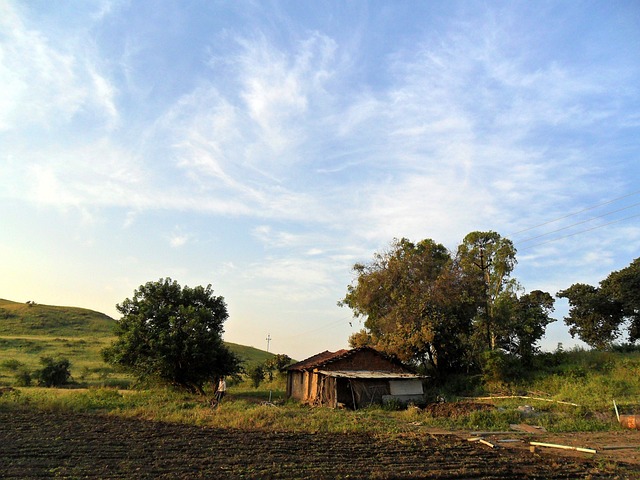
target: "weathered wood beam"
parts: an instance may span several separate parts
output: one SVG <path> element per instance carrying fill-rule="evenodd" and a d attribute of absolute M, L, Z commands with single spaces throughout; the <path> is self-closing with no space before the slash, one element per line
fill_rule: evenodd
<path fill-rule="evenodd" d="M 598 452 L 594 449 L 564 445 L 548 443 L 539 442 L 535 442 L 531 441 L 529 445 L 544 447 L 561 449 L 579 451 L 577 452 L 592 453 L 594 454 Z"/>
<path fill-rule="evenodd" d="M 513 396 L 499 396 L 477 397 L 464 397 L 465 399 L 474 400 L 483 400 L 506 399 L 511 399 L 515 398 L 522 399 L 528 399 L 548 402 L 568 405 L 573 406 L 581 406 L 575 403 L 543 398 L 538 397 L 524 396 L 515 395 Z"/>

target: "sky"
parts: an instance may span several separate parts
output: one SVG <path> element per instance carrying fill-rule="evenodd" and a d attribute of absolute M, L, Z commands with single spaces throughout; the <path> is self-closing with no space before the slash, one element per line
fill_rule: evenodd
<path fill-rule="evenodd" d="M 432 239 L 454 251 L 468 232 L 493 230 L 515 242 L 518 264 L 513 273 L 527 292 L 538 289 L 554 294 L 576 282 L 596 284 L 640 255 L 640 3 L 636 1 L 240 1 L 0 0 L 0 299 L 90 308 L 120 318 L 115 307 L 144 283 L 170 277 L 184 286 L 211 285 L 229 307 L 224 339 L 301 359 L 322 351 L 348 347 L 348 336 L 363 327 L 348 308 L 337 305 L 354 279 L 352 266 L 387 248 L 394 238 Z M 547 349 L 576 345 L 562 319 L 569 307 L 560 299 L 541 345 Z"/>

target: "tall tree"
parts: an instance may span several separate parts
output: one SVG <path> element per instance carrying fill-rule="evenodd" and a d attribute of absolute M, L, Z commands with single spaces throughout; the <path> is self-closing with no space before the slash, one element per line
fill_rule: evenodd
<path fill-rule="evenodd" d="M 636 258 L 629 266 L 619 271 L 613 272 L 596 287 L 585 284 L 577 283 L 568 288 L 557 293 L 558 297 L 568 299 L 570 307 L 569 314 L 565 319 L 565 323 L 569 326 L 571 335 L 576 336 L 592 347 L 600 349 L 607 347 L 622 334 L 623 327 L 627 326 L 629 342 L 637 342 L 640 338 L 640 258 Z"/>
<path fill-rule="evenodd" d="M 483 285 L 481 293 L 482 303 L 477 322 L 479 327 L 484 331 L 485 347 L 492 350 L 497 347 L 497 339 L 500 326 L 496 324 L 497 318 L 494 308 L 499 297 L 505 290 L 510 280 L 510 275 L 516 264 L 516 249 L 510 240 L 502 237 L 497 233 L 492 231 L 484 232 L 476 231 L 468 234 L 459 247 L 457 253 L 460 264 L 469 274 L 479 276 Z"/>
<path fill-rule="evenodd" d="M 128 298 L 115 307 L 123 315 L 116 325 L 115 332 L 117 339 L 102 352 L 105 360 L 130 372 L 142 380 L 153 379 L 183 387 L 190 391 L 204 393 L 203 384 L 213 378 L 234 374 L 240 370 L 240 361 L 225 345 L 222 340 L 223 324 L 228 318 L 227 308 L 223 297 L 215 296 L 211 287 L 181 287 L 176 281 L 166 278 L 155 282 L 149 282 L 135 290 L 133 298 Z"/>
<path fill-rule="evenodd" d="M 539 351 L 538 343 L 544 335 L 547 325 L 554 321 L 550 316 L 554 309 L 554 298 L 548 293 L 539 290 L 535 290 L 519 297 L 514 294 L 505 295 L 509 300 L 498 299 L 496 310 L 500 311 L 499 315 L 503 318 L 499 323 L 501 327 L 499 342 L 500 347 L 507 351 L 520 357 L 524 365 L 530 365 L 534 355 Z"/>
<path fill-rule="evenodd" d="M 558 297 L 568 299 L 570 307 L 568 316 L 564 319 L 566 324 L 570 327 L 569 332 L 573 337 L 577 336 L 585 343 L 597 349 L 603 349 L 609 346 L 620 334 L 619 328 L 623 319 L 621 304 L 612 300 L 599 288 L 590 285 L 577 283 L 566 289 L 557 293 Z"/>
<path fill-rule="evenodd" d="M 350 307 L 356 317 L 365 317 L 364 330 L 353 335 L 350 341 L 352 346 L 370 345 L 396 355 L 401 359 L 431 366 L 440 371 L 445 371 L 460 365 L 464 360 L 473 315 L 477 307 L 472 297 L 465 295 L 468 289 L 467 278 L 444 246 L 428 239 L 415 244 L 404 238 L 392 243 L 388 251 L 375 254 L 372 263 L 355 265 L 356 282 L 347 288 L 347 296 L 338 304 Z"/>
<path fill-rule="evenodd" d="M 601 282 L 601 288 L 604 294 L 621 306 L 623 318 L 628 322 L 628 334 L 630 343 L 640 340 L 640 257 L 633 260 L 629 266 L 619 271 L 612 272 L 605 280 Z"/>

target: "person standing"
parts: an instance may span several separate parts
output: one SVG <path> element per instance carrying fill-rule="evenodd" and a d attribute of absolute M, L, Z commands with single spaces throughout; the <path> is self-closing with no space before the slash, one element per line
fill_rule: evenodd
<path fill-rule="evenodd" d="M 217 402 L 220 403 L 222 399 L 225 395 L 227 386 L 224 377 L 221 377 L 219 381 L 215 396 Z"/>

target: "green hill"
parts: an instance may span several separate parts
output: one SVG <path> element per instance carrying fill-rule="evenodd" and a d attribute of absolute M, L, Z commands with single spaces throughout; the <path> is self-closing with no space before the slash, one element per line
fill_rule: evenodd
<path fill-rule="evenodd" d="M 105 384 L 124 385 L 129 381 L 127 376 L 116 372 L 102 361 L 100 351 L 114 340 L 113 331 L 115 320 L 107 315 L 87 309 L 72 307 L 42 305 L 31 303 L 21 303 L 0 299 L 0 384 L 10 385 L 15 383 L 16 374 L 23 369 L 31 372 L 40 367 L 40 357 L 67 357 L 71 363 L 71 372 L 76 381 L 91 384 Z M 246 365 L 262 362 L 274 355 L 257 348 L 226 342 L 229 348 L 241 358 Z"/>
<path fill-rule="evenodd" d="M 0 336 L 13 336 L 22 335 L 66 337 L 103 336 L 112 336 L 115 320 L 105 314 L 82 308 L 43 305 L 31 303 L 21 303 L 0 299 Z"/>
<path fill-rule="evenodd" d="M 235 343 L 225 342 L 229 349 L 243 360 L 245 364 L 261 363 L 268 359 L 272 358 L 274 354 L 253 347 L 240 345 Z"/>

